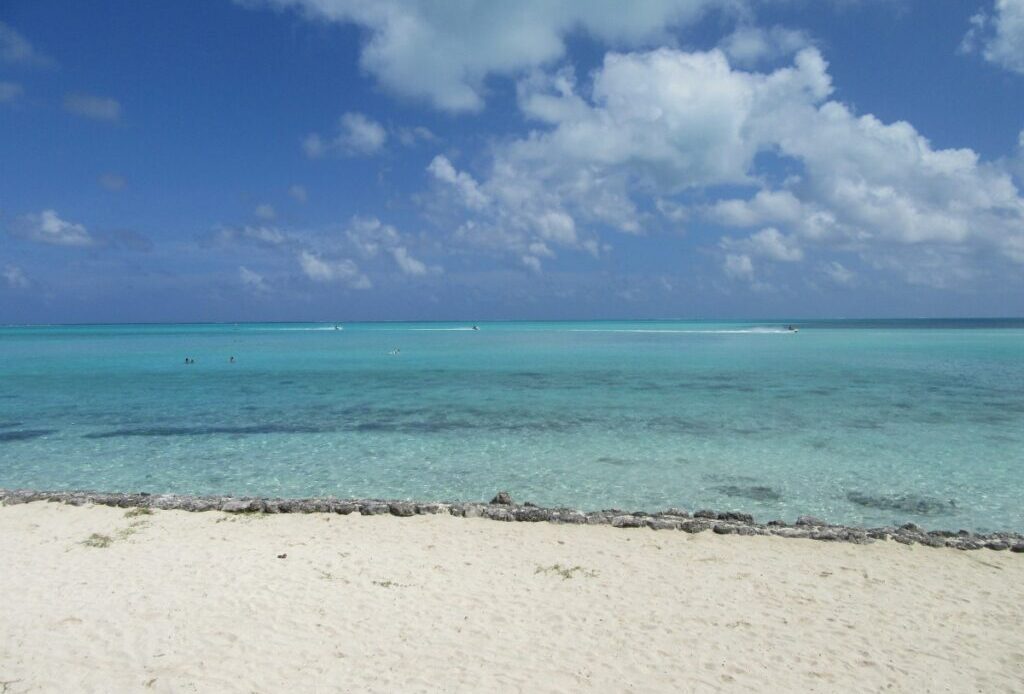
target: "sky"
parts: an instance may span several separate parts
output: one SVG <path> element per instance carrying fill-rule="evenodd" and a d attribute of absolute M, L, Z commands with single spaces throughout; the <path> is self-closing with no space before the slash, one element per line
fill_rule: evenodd
<path fill-rule="evenodd" d="M 568 319 L 1024 316 L 1024 0 L 444 0 L 209 0 L 202 2 L 4 0 L 0 5 L 0 323 Z"/>

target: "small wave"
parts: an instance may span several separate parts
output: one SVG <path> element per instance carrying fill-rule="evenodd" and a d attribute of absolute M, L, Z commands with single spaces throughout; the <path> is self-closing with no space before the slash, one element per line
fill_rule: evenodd
<path fill-rule="evenodd" d="M 762 328 L 751 328 L 749 329 L 569 329 L 568 332 L 629 333 L 677 334 L 791 334 L 795 332 L 784 329 Z"/>

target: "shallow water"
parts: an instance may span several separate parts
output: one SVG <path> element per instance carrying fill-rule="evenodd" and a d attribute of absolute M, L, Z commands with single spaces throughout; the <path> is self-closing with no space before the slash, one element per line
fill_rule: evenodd
<path fill-rule="evenodd" d="M 462 324 L 301 324 L 20 327 L 0 328 L 0 486 L 290 496 L 323 495 L 428 499 L 481 499 L 508 488 L 518 500 L 583 508 L 661 509 L 670 506 L 747 510 L 762 520 L 808 513 L 851 525 L 917 521 L 927 527 L 1024 530 L 1024 321 L 821 321 L 801 324 L 797 335 L 768 323 L 668 322 L 484 323 L 477 332 Z"/>

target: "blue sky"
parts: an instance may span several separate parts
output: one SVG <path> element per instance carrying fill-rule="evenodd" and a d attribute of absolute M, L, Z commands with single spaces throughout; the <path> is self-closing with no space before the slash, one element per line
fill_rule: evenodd
<path fill-rule="evenodd" d="M 646 0 L 526 0 L 516 3 L 332 0 L 212 0 L 203 3 L 9 0 L 0 7 L 0 322 L 643 318 L 647 317 L 1004 316 L 1024 313 L 1024 0 Z"/>

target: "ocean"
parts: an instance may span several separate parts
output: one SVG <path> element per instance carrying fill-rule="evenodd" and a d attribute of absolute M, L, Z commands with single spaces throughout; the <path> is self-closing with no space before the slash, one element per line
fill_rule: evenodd
<path fill-rule="evenodd" d="M 0 487 L 281 496 L 323 496 L 433 500 L 484 500 L 507 488 L 516 501 L 594 509 L 660 510 L 671 506 L 748 511 L 761 521 L 809 514 L 852 526 L 915 522 L 927 528 L 1024 531 L 1024 321 L 1018 320 L 799 321 L 799 333 L 785 331 L 786 321 L 489 322 L 466 323 L 229 324 L 225 325 L 96 325 L 0 328 Z"/>

